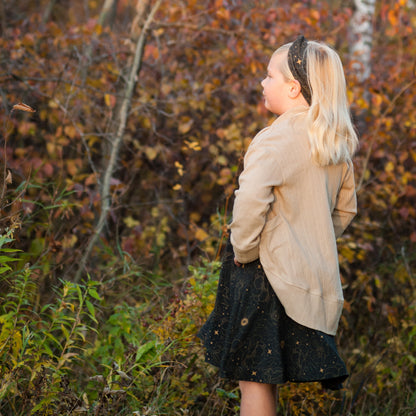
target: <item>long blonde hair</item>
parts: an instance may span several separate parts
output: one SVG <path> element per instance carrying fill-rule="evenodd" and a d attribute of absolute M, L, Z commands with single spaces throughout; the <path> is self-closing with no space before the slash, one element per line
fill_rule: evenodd
<path fill-rule="evenodd" d="M 312 96 L 311 103 L 306 118 L 311 148 L 311 156 L 318 165 L 323 166 L 342 163 L 351 159 L 358 146 L 358 138 L 352 123 L 347 98 L 345 77 L 341 61 L 337 53 L 331 48 L 325 44 L 314 41 L 308 41 L 306 49 L 308 79 Z M 279 69 L 287 80 L 294 80 L 287 60 L 282 60 L 282 64 Z M 292 44 L 287 44 L 277 49 L 275 53 L 287 52 Z"/>

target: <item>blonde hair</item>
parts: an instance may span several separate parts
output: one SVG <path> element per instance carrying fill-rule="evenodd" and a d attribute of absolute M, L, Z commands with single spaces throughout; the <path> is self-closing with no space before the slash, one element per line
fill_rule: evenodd
<path fill-rule="evenodd" d="M 331 48 L 325 44 L 314 41 L 308 41 L 306 49 L 308 79 L 312 96 L 306 119 L 311 149 L 311 156 L 316 163 L 321 166 L 334 165 L 350 160 L 358 146 L 358 138 L 352 123 L 347 98 L 345 77 L 341 61 L 337 53 Z M 282 61 L 280 70 L 287 81 L 295 79 L 291 73 L 287 59 Z M 287 52 L 292 44 L 286 44 L 276 50 L 275 54 Z"/>

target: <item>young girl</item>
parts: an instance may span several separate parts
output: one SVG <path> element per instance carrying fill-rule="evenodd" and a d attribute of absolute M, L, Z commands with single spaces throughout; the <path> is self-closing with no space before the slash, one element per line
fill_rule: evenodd
<path fill-rule="evenodd" d="M 266 108 L 279 117 L 254 138 L 247 151 L 235 198 L 230 239 L 221 271 L 215 308 L 198 335 L 204 341 L 207 362 L 219 367 L 221 377 L 238 380 L 241 392 L 241 416 L 271 416 L 276 414 L 276 385 L 288 381 L 297 382 L 320 381 L 325 388 L 339 389 L 348 375 L 345 365 L 338 354 L 334 339 L 343 305 L 336 241 L 356 214 L 356 201 L 352 157 L 358 143 L 352 124 L 347 103 L 345 79 L 341 62 L 337 53 L 325 44 L 307 40 L 301 35 L 293 43 L 282 46 L 271 57 L 266 78 L 261 82 Z"/>

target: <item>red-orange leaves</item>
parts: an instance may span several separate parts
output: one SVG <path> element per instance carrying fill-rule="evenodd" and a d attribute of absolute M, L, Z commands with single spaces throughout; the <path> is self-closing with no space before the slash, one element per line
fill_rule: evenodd
<path fill-rule="evenodd" d="M 33 112 L 37 111 L 35 110 L 31 107 L 30 106 L 25 104 L 21 102 L 17 104 L 16 104 L 12 107 L 12 111 L 17 110 L 23 111 L 26 112 Z"/>

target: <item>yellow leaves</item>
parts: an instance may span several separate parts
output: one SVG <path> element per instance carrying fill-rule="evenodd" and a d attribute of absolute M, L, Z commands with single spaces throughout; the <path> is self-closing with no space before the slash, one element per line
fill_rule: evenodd
<path fill-rule="evenodd" d="M 224 165 L 222 166 L 228 165 L 228 159 L 223 155 L 218 155 L 216 159 L 216 163 L 220 164 L 218 165 Z"/>
<path fill-rule="evenodd" d="M 102 25 L 98 24 L 96 24 L 94 30 L 95 34 L 98 36 L 102 35 L 103 29 Z"/>
<path fill-rule="evenodd" d="M 135 219 L 130 215 L 123 219 L 124 224 L 129 228 L 133 228 L 139 225 L 140 225 L 140 221 L 139 221 Z"/>
<path fill-rule="evenodd" d="M 112 109 L 115 107 L 116 103 L 116 97 L 113 95 L 108 93 L 104 95 L 104 98 L 106 106 Z"/>
<path fill-rule="evenodd" d="M 184 134 L 188 133 L 191 129 L 192 126 L 194 122 L 194 120 L 187 116 L 182 118 L 178 128 L 179 133 Z"/>
<path fill-rule="evenodd" d="M 191 287 L 195 287 L 196 285 L 196 279 L 193 277 L 191 277 L 188 281 L 191 286 Z"/>
<path fill-rule="evenodd" d="M 161 86 L 161 90 L 162 94 L 166 96 L 167 95 L 172 91 L 172 87 L 171 83 L 162 83 Z"/>
<path fill-rule="evenodd" d="M 160 214 L 160 211 L 158 207 L 153 207 L 151 210 L 151 216 L 154 218 L 158 218 Z"/>
<path fill-rule="evenodd" d="M 176 160 L 174 164 L 176 168 L 179 175 L 179 176 L 183 176 L 184 173 L 183 166 L 180 162 L 177 161 Z"/>
<path fill-rule="evenodd" d="M 46 143 L 46 148 L 49 155 L 49 156 L 54 157 L 56 156 L 56 147 L 55 143 L 49 142 Z"/>
<path fill-rule="evenodd" d="M 202 149 L 200 144 L 194 137 L 192 141 L 186 140 L 184 141 L 184 145 L 182 148 L 183 151 L 190 150 L 195 151 L 199 151 Z"/>
<path fill-rule="evenodd" d="M 372 104 L 377 107 L 380 107 L 383 101 L 383 97 L 379 94 L 373 94 L 371 98 Z"/>
<path fill-rule="evenodd" d="M 350 244 L 344 245 L 339 249 L 340 257 L 342 257 L 346 258 L 349 263 L 353 262 L 355 258 L 355 254 L 357 246 L 353 243 L 348 243 Z"/>
<path fill-rule="evenodd" d="M 394 121 L 392 117 L 386 117 L 382 119 L 384 126 L 384 131 L 390 131 L 393 125 Z"/>
<path fill-rule="evenodd" d="M 198 212 L 192 212 L 189 216 L 190 221 L 194 223 L 195 221 L 195 223 L 199 221 L 200 221 L 201 217 L 201 214 Z"/>
<path fill-rule="evenodd" d="M 74 247 L 78 240 L 77 236 L 73 234 L 69 235 L 64 236 L 62 243 L 62 248 L 65 249 L 69 249 Z"/>
<path fill-rule="evenodd" d="M 391 161 L 389 161 L 385 166 L 385 172 L 390 173 L 394 171 L 395 166 L 393 162 Z"/>
<path fill-rule="evenodd" d="M 394 274 L 394 276 L 395 280 L 396 280 L 402 284 L 403 284 L 411 280 L 413 278 L 409 275 L 409 271 L 406 266 L 402 263 L 400 263 L 397 268 Z"/>
<path fill-rule="evenodd" d="M 78 133 L 76 127 L 72 125 L 68 125 L 64 127 L 64 133 L 71 139 L 75 139 L 77 136 L 78 138 Z"/>
<path fill-rule="evenodd" d="M 81 159 L 69 159 L 65 161 L 65 162 L 67 170 L 70 175 L 74 176 L 78 173 L 82 166 L 82 163 Z"/>
<path fill-rule="evenodd" d="M 203 228 L 197 227 L 196 231 L 194 235 L 197 240 L 199 241 L 203 241 L 208 238 L 209 234 L 202 229 Z"/>
<path fill-rule="evenodd" d="M 50 101 L 49 99 L 48 105 L 50 108 L 55 109 L 59 108 L 59 105 L 56 100 L 52 99 Z"/>
<path fill-rule="evenodd" d="M 315 20 L 319 20 L 320 19 L 320 15 L 319 11 L 313 8 L 310 9 L 310 14 L 311 18 Z"/>
<path fill-rule="evenodd" d="M 410 19 L 411 23 L 412 24 L 407 27 L 407 29 L 408 31 L 413 32 L 412 28 L 416 28 L 416 16 L 412 16 Z"/>
<path fill-rule="evenodd" d="M 396 27 L 397 26 L 399 22 L 397 10 L 393 9 L 390 9 L 388 12 L 387 17 L 390 24 L 394 27 Z"/>
<path fill-rule="evenodd" d="M 255 61 L 251 61 L 250 64 L 250 69 L 252 74 L 256 74 L 258 71 L 258 67 Z"/>
<path fill-rule="evenodd" d="M 156 36 L 161 36 L 164 32 L 165 34 L 165 29 L 163 28 L 159 28 L 155 30 L 154 29 L 153 34 Z"/>
<path fill-rule="evenodd" d="M 229 141 L 241 139 L 242 135 L 241 129 L 241 125 L 240 125 L 236 123 L 231 123 L 228 127 L 224 128 L 217 129 L 216 132 L 217 136 L 222 139 L 231 140 Z"/>
<path fill-rule="evenodd" d="M 143 149 L 146 156 L 150 161 L 152 161 L 156 158 L 158 154 L 158 150 L 151 146 L 147 146 Z"/>
<path fill-rule="evenodd" d="M 347 96 L 348 102 L 351 106 L 351 104 L 354 100 L 354 95 L 353 91 L 352 91 L 349 89 L 347 89 Z"/>
<path fill-rule="evenodd" d="M 141 120 L 141 124 L 143 128 L 147 129 L 151 129 L 152 127 L 152 122 L 149 118 L 145 117 L 147 118 L 142 118 Z"/>
<path fill-rule="evenodd" d="M 220 19 L 228 21 L 230 18 L 230 12 L 229 10 L 224 8 L 225 7 L 220 7 L 220 8 L 216 10 L 216 16 Z"/>
<path fill-rule="evenodd" d="M 413 160 L 413 162 L 415 162 L 416 164 L 416 151 L 412 149 L 409 149 L 411 156 Z"/>
<path fill-rule="evenodd" d="M 178 161 L 176 161 L 175 160 L 174 165 L 177 170 L 178 175 L 181 177 L 184 175 L 184 168 L 182 164 Z M 175 191 L 178 191 L 182 189 L 182 185 L 178 183 L 171 188 Z"/>
<path fill-rule="evenodd" d="M 393 193 L 392 193 L 389 198 L 389 202 L 391 206 L 394 206 L 398 200 L 398 195 Z"/>
<path fill-rule="evenodd" d="M 369 106 L 367 101 L 366 100 L 362 98 L 358 98 L 355 102 L 356 105 L 361 109 L 366 109 L 364 110 L 368 109 Z"/>
<path fill-rule="evenodd" d="M 13 324 L 13 314 L 8 314 L 0 316 L 1 329 L 0 338 L 0 349 L 5 351 L 6 344 L 11 343 L 11 357 L 15 365 L 20 354 L 22 346 L 22 336 L 19 330 L 16 329 Z"/>
<path fill-rule="evenodd" d="M 221 169 L 219 177 L 217 180 L 217 183 L 222 186 L 227 184 L 231 182 L 233 178 L 233 176 L 230 168 L 226 167 L 228 168 L 225 168 Z"/>
<path fill-rule="evenodd" d="M 57 369 L 59 369 L 63 367 L 67 362 L 71 362 L 73 357 L 78 357 L 79 353 L 69 352 L 67 353 L 62 355 L 59 360 L 57 364 Z"/>
<path fill-rule="evenodd" d="M 12 341 L 12 356 L 16 364 L 17 364 L 17 360 L 19 357 L 21 352 L 22 346 L 22 336 L 20 332 L 21 331 L 14 331 Z"/>
<path fill-rule="evenodd" d="M 369 179 L 371 175 L 371 171 L 368 169 L 366 169 L 363 175 L 363 177 L 365 181 L 369 180 Z"/>
<path fill-rule="evenodd" d="M 381 95 L 381 94 L 374 93 L 371 97 L 371 111 L 373 115 L 377 117 L 378 116 L 381 114 L 382 110 L 382 105 L 383 103 L 386 99 L 386 97 Z"/>

